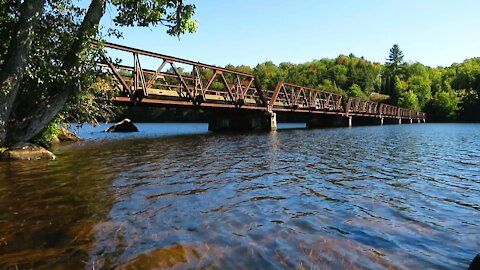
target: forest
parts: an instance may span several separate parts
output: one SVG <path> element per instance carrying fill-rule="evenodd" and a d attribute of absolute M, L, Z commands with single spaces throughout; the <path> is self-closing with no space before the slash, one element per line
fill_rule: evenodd
<path fill-rule="evenodd" d="M 428 121 L 442 122 L 447 121 L 476 122 L 480 121 L 480 102 L 479 98 L 480 84 L 480 57 L 468 59 L 461 63 L 455 63 L 448 67 L 430 67 L 417 62 L 412 63 L 403 61 L 404 55 L 396 43 L 390 50 L 384 63 L 373 62 L 354 55 L 341 55 L 334 59 L 325 58 L 301 64 L 283 63 L 276 65 L 270 61 L 259 64 L 255 67 L 226 65 L 227 68 L 255 74 L 261 83 L 263 89 L 273 89 L 279 80 L 341 94 L 345 96 L 377 101 L 426 112 L 428 117 Z"/>

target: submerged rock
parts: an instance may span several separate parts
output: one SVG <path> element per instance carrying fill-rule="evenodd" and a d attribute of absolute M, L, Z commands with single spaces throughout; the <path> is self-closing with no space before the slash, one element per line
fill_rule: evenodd
<path fill-rule="evenodd" d="M 162 247 L 145 252 L 138 255 L 119 267 L 119 269 L 198 269 L 211 269 L 215 263 L 222 259 L 223 255 L 223 251 L 220 247 L 204 243 L 184 243 L 182 244 L 176 244 Z"/>
<path fill-rule="evenodd" d="M 56 159 L 55 155 L 51 152 L 42 147 L 33 144 L 27 143 L 22 143 L 24 144 L 19 144 L 11 148 L 7 149 L 0 154 L 0 159 L 3 160 L 42 160 L 40 159 L 47 160 L 54 160 Z"/>
<path fill-rule="evenodd" d="M 106 130 L 104 131 L 107 132 L 136 132 L 140 131 L 138 129 L 133 123 L 130 119 L 125 119 L 121 121 L 112 126 Z"/>

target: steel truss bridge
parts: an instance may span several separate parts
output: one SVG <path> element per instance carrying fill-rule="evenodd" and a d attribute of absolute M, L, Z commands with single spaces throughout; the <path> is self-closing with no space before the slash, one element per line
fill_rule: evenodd
<path fill-rule="evenodd" d="M 345 100 L 342 95 L 321 90 L 280 81 L 274 89 L 261 89 L 258 79 L 254 75 L 242 72 L 138 49 L 111 43 L 103 43 L 105 48 L 131 54 L 133 58 L 133 65 L 129 66 L 114 63 L 108 58 L 104 58 L 99 65 L 102 69 L 112 75 L 114 86 L 118 90 L 117 95 L 112 99 L 116 103 L 126 105 L 138 104 L 156 106 L 171 106 L 178 107 L 222 109 L 235 112 L 256 111 L 262 111 L 266 113 L 286 112 L 299 113 L 307 113 L 311 115 L 333 115 L 349 119 L 349 125 L 352 125 L 352 117 L 382 119 L 378 124 L 383 124 L 384 119 L 394 119 L 399 122 L 425 122 L 425 113 L 381 103 L 366 101 L 351 97 Z M 142 68 L 141 56 L 143 60 L 147 56 L 160 64 L 156 70 Z"/>

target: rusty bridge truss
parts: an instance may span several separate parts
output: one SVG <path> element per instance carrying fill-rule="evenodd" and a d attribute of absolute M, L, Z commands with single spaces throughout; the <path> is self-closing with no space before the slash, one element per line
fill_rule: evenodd
<path fill-rule="evenodd" d="M 133 58 L 133 65 L 129 66 L 114 63 L 110 59 L 106 58 L 98 65 L 112 76 L 119 94 L 113 100 L 118 103 L 125 104 L 140 103 L 161 106 L 168 106 L 218 108 L 236 108 L 274 112 L 296 112 L 326 114 L 335 114 L 345 116 L 360 116 L 423 120 L 427 116 L 422 112 L 418 112 L 390 105 L 353 98 L 346 99 L 341 95 L 307 87 L 279 81 L 275 89 L 261 89 L 258 81 L 254 75 L 183 59 L 110 43 L 103 43 L 104 48 L 130 53 Z M 142 68 L 141 60 L 148 57 L 159 63 L 157 70 Z"/>

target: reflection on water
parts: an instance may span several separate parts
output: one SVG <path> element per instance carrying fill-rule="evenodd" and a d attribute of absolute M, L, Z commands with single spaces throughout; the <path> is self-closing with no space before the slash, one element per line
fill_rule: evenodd
<path fill-rule="evenodd" d="M 272 133 L 212 134 L 206 133 L 167 137 L 88 141 L 56 148 L 57 161 L 18 163 L 0 163 L 0 268 L 13 269 L 118 269 L 186 268 L 279 269 L 286 268 L 309 269 L 429 269 L 464 269 L 480 248 L 480 154 L 479 125 L 439 124 L 426 124 L 341 129 L 303 130 L 280 130 Z M 164 128 L 169 135 L 168 125 L 152 125 L 139 128 L 155 133 Z M 188 133 L 198 132 L 199 126 L 184 126 Z"/>

